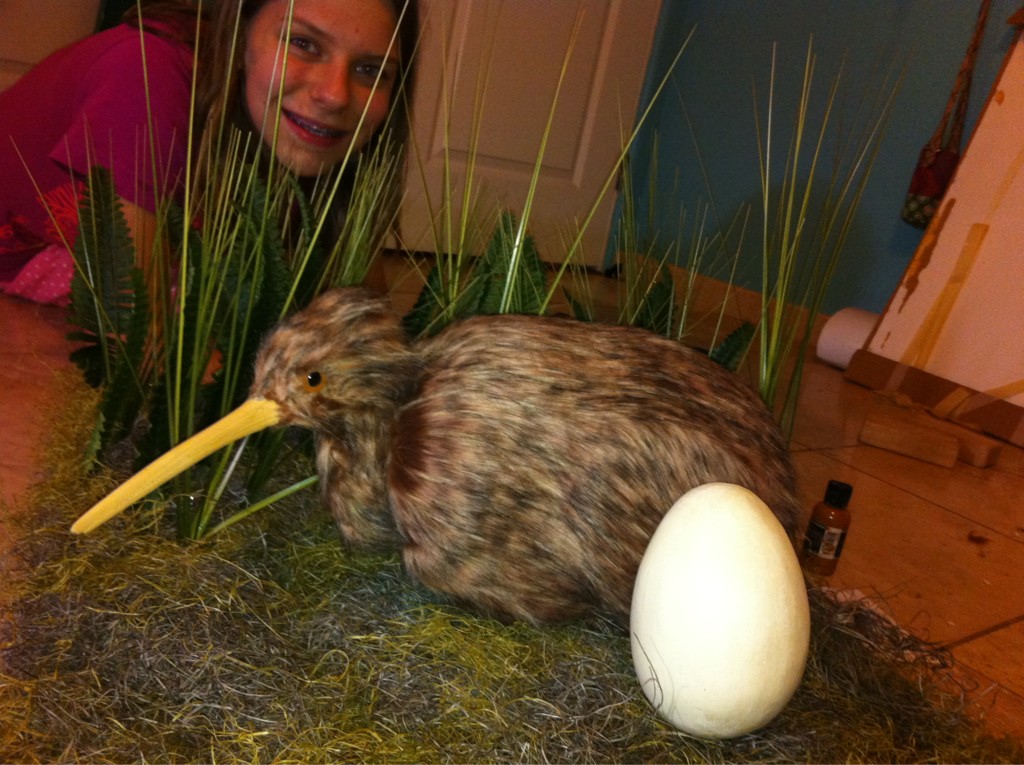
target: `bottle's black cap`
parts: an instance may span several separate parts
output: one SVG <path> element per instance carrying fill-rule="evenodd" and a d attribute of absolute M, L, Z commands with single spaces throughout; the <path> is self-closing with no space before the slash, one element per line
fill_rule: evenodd
<path fill-rule="evenodd" d="M 850 484 L 834 480 L 829 481 L 825 494 L 824 502 L 830 506 L 840 509 L 846 508 L 852 494 L 853 488 Z"/>

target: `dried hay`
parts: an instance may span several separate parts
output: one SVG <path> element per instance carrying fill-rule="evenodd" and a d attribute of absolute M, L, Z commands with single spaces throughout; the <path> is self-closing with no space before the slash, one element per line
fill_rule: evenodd
<path fill-rule="evenodd" d="M 52 450 L 56 475 L 36 492 L 34 529 L 26 529 L 19 550 L 28 567 L 10 584 L 13 607 L 1 641 L 7 674 L 0 676 L 0 761 L 179 762 L 502 762 L 943 761 L 1016 761 L 1022 756 L 1018 743 L 986 737 L 967 717 L 962 698 L 949 685 L 949 657 L 910 638 L 861 603 L 841 603 L 818 590 L 812 593 L 813 630 L 811 658 L 803 685 L 783 714 L 766 729 L 725 742 L 702 741 L 677 732 L 658 720 L 644 699 L 632 669 L 628 637 L 607 623 L 540 629 L 521 624 L 505 625 L 467 613 L 408 582 L 396 557 L 346 551 L 328 517 L 306 493 L 202 543 L 178 543 L 169 516 L 156 506 L 126 513 L 98 534 L 74 538 L 66 532 L 69 521 L 112 486 L 110 477 L 83 479 L 76 462 L 88 423 L 62 422 Z M 69 409 L 88 413 L 89 403 Z"/>

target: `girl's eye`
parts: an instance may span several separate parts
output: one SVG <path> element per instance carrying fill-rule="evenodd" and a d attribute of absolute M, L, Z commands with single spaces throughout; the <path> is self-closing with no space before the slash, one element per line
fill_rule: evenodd
<path fill-rule="evenodd" d="M 382 85 L 392 83 L 395 79 L 397 75 L 397 67 L 390 63 L 381 64 L 379 63 L 361 63 L 356 65 L 355 72 L 368 82 L 378 82 Z"/>
<path fill-rule="evenodd" d="M 292 36 L 289 40 L 289 46 L 303 52 L 310 53 L 316 53 L 316 46 L 310 39 L 300 36 Z"/>
<path fill-rule="evenodd" d="M 305 378 L 305 389 L 309 392 L 314 392 L 322 388 L 324 381 L 323 377 L 319 371 L 312 371 L 307 374 Z"/>

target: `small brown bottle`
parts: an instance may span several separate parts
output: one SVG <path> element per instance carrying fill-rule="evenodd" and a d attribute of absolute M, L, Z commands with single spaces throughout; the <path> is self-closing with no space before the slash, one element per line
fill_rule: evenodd
<path fill-rule="evenodd" d="M 804 569 L 809 572 L 827 576 L 834 572 L 843 548 L 851 517 L 847 507 L 853 490 L 851 485 L 839 481 L 832 480 L 828 484 L 823 501 L 814 506 L 804 540 L 802 561 Z"/>

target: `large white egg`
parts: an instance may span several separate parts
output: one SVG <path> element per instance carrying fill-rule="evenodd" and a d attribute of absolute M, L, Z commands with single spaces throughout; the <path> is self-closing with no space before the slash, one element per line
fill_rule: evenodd
<path fill-rule="evenodd" d="M 795 551 L 781 524 L 756 494 L 734 484 L 710 483 L 687 492 L 664 516 L 644 553 L 635 584 L 631 612 L 631 641 L 634 666 L 643 691 L 660 716 L 680 730 L 704 738 L 731 738 L 759 729 L 775 718 L 793 696 L 803 676 L 809 647 L 810 619 L 806 587 Z"/>

